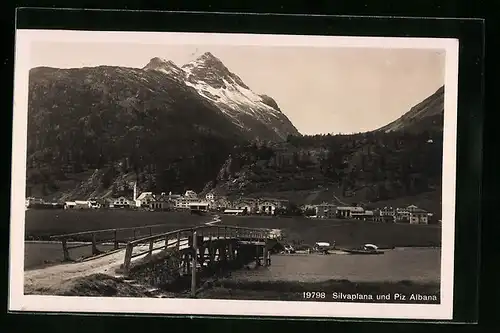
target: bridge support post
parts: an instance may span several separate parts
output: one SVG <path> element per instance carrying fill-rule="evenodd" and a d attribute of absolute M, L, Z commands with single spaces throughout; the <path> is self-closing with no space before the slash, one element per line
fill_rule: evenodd
<path fill-rule="evenodd" d="M 115 228 L 114 233 L 114 248 L 116 251 L 119 247 L 119 245 L 117 235 L 117 231 Z"/>
<path fill-rule="evenodd" d="M 197 233 L 196 229 L 193 233 L 193 252 L 192 250 L 193 255 L 192 259 L 191 282 L 191 297 L 195 297 L 196 293 L 197 283 L 197 279 L 196 275 L 197 269 L 197 253 L 198 249 L 197 242 L 198 241 L 197 237 Z"/>
<path fill-rule="evenodd" d="M 168 247 L 169 237 L 167 234 L 167 237 L 166 235 L 164 239 L 165 245 L 164 249 L 166 250 Z"/>
<path fill-rule="evenodd" d="M 255 252 L 255 260 L 256 266 L 261 266 L 260 255 L 260 247 L 261 246 L 257 245 L 255 247 L 256 254 Z"/>
<path fill-rule="evenodd" d="M 205 255 L 206 247 L 204 246 L 199 246 L 198 255 L 198 261 L 202 266 L 205 261 Z"/>
<path fill-rule="evenodd" d="M 265 267 L 269 266 L 270 262 L 269 264 L 269 252 L 267 248 L 267 245 L 264 245 L 263 248 L 263 257 L 264 265 Z"/>
<path fill-rule="evenodd" d="M 153 253 L 154 243 L 154 241 L 152 240 L 150 240 L 149 245 L 148 256 L 150 256 L 151 257 Z"/>
<path fill-rule="evenodd" d="M 211 244 L 209 242 L 207 249 L 208 247 L 208 266 L 210 267 L 213 263 L 213 252 Z"/>
<path fill-rule="evenodd" d="M 183 257 L 185 257 L 184 261 L 185 265 L 185 273 L 186 275 L 189 274 L 191 266 L 191 259 L 189 254 L 185 254 L 185 256 Z"/>
<path fill-rule="evenodd" d="M 234 259 L 233 244 L 230 242 L 228 245 L 228 257 L 229 261 L 235 260 Z"/>
<path fill-rule="evenodd" d="M 224 240 L 224 244 L 220 246 L 219 251 L 219 261 L 226 262 L 227 260 L 227 258 L 226 245 Z"/>
<path fill-rule="evenodd" d="M 123 272 L 125 276 L 127 276 L 129 272 L 131 261 L 133 248 L 134 247 L 129 244 L 127 244 L 124 261 L 123 266 Z"/>
<path fill-rule="evenodd" d="M 64 261 L 68 261 L 70 260 L 69 253 L 67 245 L 67 239 L 65 238 L 63 238 L 62 241 L 63 255 Z"/>
<path fill-rule="evenodd" d="M 94 232 L 92 235 L 92 255 L 96 255 L 99 254 L 99 250 L 97 248 L 96 234 Z"/>

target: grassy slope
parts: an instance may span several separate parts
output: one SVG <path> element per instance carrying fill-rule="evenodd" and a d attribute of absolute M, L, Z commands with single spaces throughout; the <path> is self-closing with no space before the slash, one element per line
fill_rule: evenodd
<path fill-rule="evenodd" d="M 319 282 L 311 282 L 307 283 L 283 281 L 261 282 L 248 282 L 242 283 L 229 280 L 222 280 L 214 283 L 212 288 L 202 291 L 197 298 L 226 299 L 242 299 L 296 301 L 347 301 L 333 298 L 333 293 L 372 295 L 372 300 L 358 300 L 354 302 L 377 302 L 376 295 L 391 295 L 388 300 L 377 301 L 383 303 L 439 303 L 440 288 L 439 283 L 417 283 L 409 281 L 391 282 L 377 282 L 355 283 L 345 280 L 334 280 Z M 437 301 L 418 301 L 410 300 L 410 294 L 432 295 L 437 297 Z M 305 299 L 303 292 L 324 292 L 325 298 Z M 404 294 L 406 297 L 404 301 L 402 299 L 394 300 L 394 293 Z"/>
<path fill-rule="evenodd" d="M 220 280 L 201 290 L 196 297 L 200 299 L 236 299 L 259 300 L 304 301 L 348 301 L 333 298 L 333 293 L 372 295 L 372 300 L 357 300 L 352 302 L 377 302 L 376 296 L 381 295 L 388 295 L 389 299 L 378 302 L 385 303 L 412 303 L 416 304 L 429 303 L 439 303 L 439 283 L 428 284 L 403 281 L 392 283 L 381 282 L 365 283 L 353 283 L 345 280 L 337 281 L 333 280 L 315 283 L 281 282 L 270 282 L 236 283 L 230 280 Z M 49 290 L 40 290 L 29 287 L 25 289 L 25 294 L 37 294 L 69 296 L 120 297 L 155 297 L 155 292 L 148 291 L 148 286 L 130 285 L 122 280 L 102 274 L 95 274 L 90 276 L 71 280 Z M 417 301 L 409 299 L 411 294 L 430 295 L 437 297 L 437 301 Z M 316 291 L 324 292 L 325 298 L 305 299 L 303 292 L 309 292 Z M 189 294 L 183 293 L 173 293 L 166 297 L 187 297 Z M 394 293 L 403 294 L 407 297 L 403 300 L 395 300 Z"/>
<path fill-rule="evenodd" d="M 44 289 L 40 290 L 35 287 L 29 286 L 25 286 L 25 294 L 72 296 L 88 296 L 101 297 L 105 296 L 118 297 L 148 297 L 152 296 L 147 287 L 133 286 L 119 279 L 103 274 L 95 274 L 85 277 L 69 280 L 54 288 L 47 290 Z"/>

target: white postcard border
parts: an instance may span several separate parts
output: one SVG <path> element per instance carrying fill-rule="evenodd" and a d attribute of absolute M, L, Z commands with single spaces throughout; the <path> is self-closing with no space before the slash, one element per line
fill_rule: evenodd
<path fill-rule="evenodd" d="M 432 319 L 445 320 L 452 319 L 453 307 L 453 292 L 455 216 L 455 194 L 458 78 L 458 39 L 431 38 L 353 37 L 325 36 L 194 33 L 150 32 L 118 32 L 51 30 L 28 30 L 18 29 L 16 35 L 13 128 L 12 164 L 9 287 L 9 311 L 16 311 L 164 314 L 187 315 L 221 315 L 355 318 L 400 319 Z M 445 86 L 445 111 L 443 153 L 442 207 L 441 301 L 439 305 L 344 303 L 330 302 L 257 301 L 241 300 L 116 298 L 104 297 L 73 297 L 24 295 L 24 236 L 27 129 L 28 80 L 30 65 L 30 44 L 34 42 L 87 42 L 153 44 L 200 45 L 234 45 L 375 48 L 437 49 L 446 51 Z"/>

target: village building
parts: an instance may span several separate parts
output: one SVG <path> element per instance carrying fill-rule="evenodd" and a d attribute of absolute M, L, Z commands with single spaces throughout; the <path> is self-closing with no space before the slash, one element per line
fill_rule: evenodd
<path fill-rule="evenodd" d="M 171 199 L 175 199 L 183 196 L 180 194 L 174 194 L 170 191 L 168 195 L 169 198 Z"/>
<path fill-rule="evenodd" d="M 76 203 L 73 201 L 68 201 L 64 203 L 64 209 L 74 209 L 76 207 Z"/>
<path fill-rule="evenodd" d="M 225 215 L 244 215 L 244 210 L 240 209 L 225 209 L 224 212 Z"/>
<path fill-rule="evenodd" d="M 186 197 L 193 198 L 197 198 L 197 193 L 191 190 L 186 190 L 185 194 L 183 195 Z"/>
<path fill-rule="evenodd" d="M 428 224 L 428 220 L 429 214 L 428 212 L 422 209 L 418 208 L 415 208 L 410 211 L 410 224 Z"/>
<path fill-rule="evenodd" d="M 385 207 L 380 210 L 381 217 L 382 216 L 390 216 L 395 217 L 396 215 L 396 210 L 392 207 Z"/>
<path fill-rule="evenodd" d="M 135 206 L 138 207 L 149 208 L 151 207 L 151 203 L 155 201 L 155 200 L 154 196 L 152 192 L 143 192 L 134 200 L 135 202 Z"/>
<path fill-rule="evenodd" d="M 409 212 L 408 208 L 397 208 L 396 211 L 395 217 L 396 221 L 401 222 L 409 222 L 410 220 L 410 210 Z"/>
<path fill-rule="evenodd" d="M 216 209 L 218 208 L 217 199 L 216 195 L 212 192 L 210 192 L 205 195 L 205 201 L 208 202 L 209 206 L 209 209 Z"/>
<path fill-rule="evenodd" d="M 363 212 L 355 212 L 351 213 L 351 216 L 353 219 L 367 221 L 373 221 L 374 219 L 374 212 L 372 211 L 366 210 Z"/>
<path fill-rule="evenodd" d="M 258 202 L 258 213 L 263 214 L 270 215 L 274 215 L 276 210 L 279 207 L 274 202 L 268 201 Z"/>
<path fill-rule="evenodd" d="M 90 198 L 89 203 L 90 208 L 94 209 L 98 209 L 102 207 L 101 203 L 96 199 L 91 199 Z"/>
<path fill-rule="evenodd" d="M 235 205 L 234 206 L 235 209 L 242 210 L 247 214 L 254 214 L 256 211 L 256 206 L 253 204 L 252 204 L 245 202 L 241 202 Z"/>
<path fill-rule="evenodd" d="M 187 197 L 183 196 L 185 197 L 181 197 L 175 200 L 175 207 L 181 209 L 189 209 L 189 205 L 192 203 L 198 202 L 199 200 L 198 198 L 194 197 Z"/>
<path fill-rule="evenodd" d="M 231 208 L 231 202 L 225 197 L 218 197 L 220 198 L 216 198 L 213 205 L 213 208 L 218 209 L 224 209 Z"/>
<path fill-rule="evenodd" d="M 375 210 L 373 213 L 372 221 L 376 222 L 385 223 L 394 223 L 395 221 L 395 217 L 390 215 L 382 215 L 380 210 Z"/>
<path fill-rule="evenodd" d="M 273 203 L 276 208 L 286 208 L 289 203 L 289 201 L 288 200 L 272 198 L 263 198 L 255 200 L 258 202 L 269 202 Z"/>
<path fill-rule="evenodd" d="M 257 199 L 251 198 L 241 198 L 234 201 L 233 202 L 230 206 L 230 208 L 235 209 L 242 210 L 247 214 L 254 214 L 258 212 L 258 203 Z"/>
<path fill-rule="evenodd" d="M 171 195 L 166 195 L 163 191 L 160 195 L 154 196 L 154 200 L 150 202 L 150 208 L 154 210 L 161 210 L 159 211 L 169 210 L 175 207 L 175 202 L 172 198 L 171 200 Z"/>
<path fill-rule="evenodd" d="M 414 205 L 409 206 L 404 208 L 398 208 L 394 211 L 396 212 L 395 217 L 396 222 L 400 223 L 421 224 L 429 224 L 429 218 L 432 214 L 422 209 L 421 209 Z"/>
<path fill-rule="evenodd" d="M 337 217 L 344 218 L 352 218 L 352 214 L 355 213 L 363 213 L 364 211 L 365 210 L 361 207 L 356 207 L 349 206 L 345 207 L 337 207 Z"/>
<path fill-rule="evenodd" d="M 114 208 L 112 207 L 113 205 L 114 199 L 110 198 L 104 198 L 100 200 L 101 204 L 101 208 Z"/>
<path fill-rule="evenodd" d="M 411 205 L 405 208 L 410 212 L 418 210 L 420 210 L 420 208 L 415 205 Z"/>
<path fill-rule="evenodd" d="M 109 201 L 109 208 L 127 208 L 135 205 L 134 201 L 130 200 L 127 198 L 123 196 L 122 196 L 118 198 L 111 198 Z"/>
<path fill-rule="evenodd" d="M 192 211 L 200 211 L 207 212 L 209 209 L 209 203 L 207 202 L 197 201 L 199 202 L 192 202 L 188 204 L 188 208 Z"/>
<path fill-rule="evenodd" d="M 172 194 L 172 192 L 169 192 L 167 196 L 166 194 L 166 199 L 174 204 L 175 207 L 175 204 L 176 200 L 180 199 L 181 197 L 182 199 L 182 195 L 180 194 Z"/>
<path fill-rule="evenodd" d="M 315 206 L 315 216 L 318 218 L 329 219 L 336 218 L 337 214 L 337 208 L 335 205 L 327 203 L 323 203 Z"/>
<path fill-rule="evenodd" d="M 26 207 L 29 207 L 35 205 L 39 205 L 44 204 L 44 200 L 40 198 L 30 197 L 29 196 L 26 200 Z"/>
<path fill-rule="evenodd" d="M 89 209 L 91 206 L 89 201 L 83 200 L 76 200 L 74 201 L 75 205 L 74 208 L 77 209 Z"/>
<path fill-rule="evenodd" d="M 316 210 L 317 205 L 306 204 L 301 206 L 300 205 L 300 209 L 303 211 L 314 210 Z"/>

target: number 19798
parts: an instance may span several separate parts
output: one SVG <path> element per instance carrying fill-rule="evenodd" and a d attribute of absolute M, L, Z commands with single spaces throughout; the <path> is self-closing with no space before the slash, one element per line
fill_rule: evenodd
<path fill-rule="evenodd" d="M 326 293 L 324 292 L 303 292 L 302 295 L 303 298 L 306 299 L 322 299 L 326 298 Z"/>

